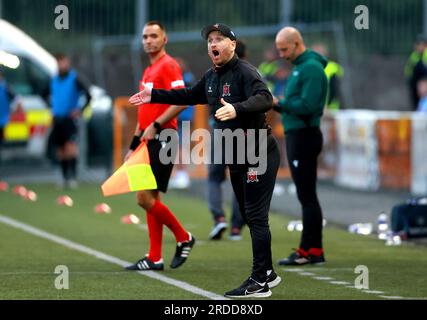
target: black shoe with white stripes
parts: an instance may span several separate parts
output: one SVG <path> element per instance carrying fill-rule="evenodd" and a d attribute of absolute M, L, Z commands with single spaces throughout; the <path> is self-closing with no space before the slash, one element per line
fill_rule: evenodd
<path fill-rule="evenodd" d="M 268 286 L 267 282 L 263 283 L 256 282 L 252 277 L 249 277 L 240 287 L 225 293 L 225 297 L 234 298 L 263 298 L 268 297 L 272 295 L 272 293 Z"/>
<path fill-rule="evenodd" d="M 176 249 L 175 255 L 171 263 L 170 267 L 174 269 L 177 268 L 183 264 L 186 260 L 187 259 L 190 252 L 196 241 L 196 239 L 189 233 L 190 238 L 189 241 L 180 243 L 177 244 Z"/>
<path fill-rule="evenodd" d="M 145 271 L 152 270 L 159 271 L 164 270 L 164 266 L 163 259 L 162 259 L 157 262 L 153 262 L 146 257 L 136 262 L 135 264 L 125 267 L 126 270 L 139 271 Z"/>

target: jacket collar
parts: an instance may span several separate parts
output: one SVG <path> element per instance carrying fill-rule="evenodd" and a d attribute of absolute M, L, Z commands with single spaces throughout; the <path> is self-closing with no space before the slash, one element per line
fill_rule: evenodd
<path fill-rule="evenodd" d="M 235 54 L 229 62 L 228 62 L 224 65 L 220 67 L 213 66 L 213 70 L 220 75 L 225 73 L 236 65 L 238 61 L 238 58 L 236 54 Z"/>
<path fill-rule="evenodd" d="M 308 53 L 309 51 L 307 50 L 309 49 L 305 50 L 302 54 L 298 56 L 296 60 L 292 62 L 294 65 L 298 65 L 302 63 L 307 59 Z"/>

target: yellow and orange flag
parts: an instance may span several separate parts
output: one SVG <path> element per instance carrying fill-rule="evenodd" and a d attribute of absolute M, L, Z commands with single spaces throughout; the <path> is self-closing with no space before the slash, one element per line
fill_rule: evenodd
<path fill-rule="evenodd" d="M 148 149 L 145 141 L 143 141 L 138 148 L 134 151 L 130 157 L 112 176 L 105 181 L 101 188 L 104 196 L 109 196 L 143 190 L 153 190 L 157 189 L 157 183 L 150 165 L 150 161 Z"/>

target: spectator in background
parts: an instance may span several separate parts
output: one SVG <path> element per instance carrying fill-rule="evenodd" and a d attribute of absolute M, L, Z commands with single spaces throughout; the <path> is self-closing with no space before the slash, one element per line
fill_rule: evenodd
<path fill-rule="evenodd" d="M 285 91 L 287 82 L 290 74 L 290 68 L 288 64 L 286 63 L 279 63 L 278 68 L 274 76 L 273 91 L 272 90 L 273 96 L 284 98 L 283 95 Z"/>
<path fill-rule="evenodd" d="M 409 88 L 410 97 L 412 106 L 412 111 L 417 109 L 420 97 L 418 95 L 418 89 L 417 87 L 418 81 L 427 76 L 427 35 L 419 35 L 416 40 L 414 46 L 414 50 L 411 54 L 406 64 L 405 69 L 405 77 L 407 81 Z"/>
<path fill-rule="evenodd" d="M 426 112 L 427 114 L 427 78 L 422 78 L 422 79 L 418 81 L 417 88 L 418 95 L 420 99 L 418 104 L 417 111 L 420 112 Z"/>
<path fill-rule="evenodd" d="M 224 158 L 219 164 L 215 164 L 212 159 L 211 164 L 208 165 L 208 186 L 207 190 L 208 198 L 208 205 L 214 220 L 214 225 L 209 235 L 209 239 L 214 240 L 220 240 L 224 231 L 228 228 L 225 217 L 225 212 L 223 208 L 223 201 L 222 184 L 226 179 L 227 166 Z M 241 232 L 245 223 L 241 215 L 236 196 L 232 193 L 232 209 L 231 226 L 232 226 L 229 238 L 231 240 L 237 241 L 242 239 Z M 248 55 L 246 46 L 244 42 L 240 40 L 236 40 L 236 47 L 235 52 L 239 59 L 247 60 Z M 210 125 L 212 129 L 216 129 L 215 122 L 213 115 L 210 120 Z M 215 151 L 213 138 L 211 150 Z M 222 155 L 225 156 L 224 150 L 222 150 Z"/>
<path fill-rule="evenodd" d="M 77 168 L 78 146 L 77 142 L 78 134 L 78 126 L 77 122 L 80 117 L 83 110 L 89 105 L 91 98 L 89 91 L 89 85 L 78 74 L 71 66 L 71 61 L 65 54 L 57 54 L 56 58 L 58 65 L 58 74 L 52 78 L 50 88 L 51 105 L 53 118 L 53 128 L 51 133 L 54 143 L 58 150 L 58 157 L 61 166 L 63 178 L 63 188 L 77 188 Z M 81 107 L 80 97 L 83 93 L 85 97 L 85 104 Z"/>
<path fill-rule="evenodd" d="M 327 110 L 334 111 L 339 110 L 342 106 L 341 82 L 344 76 L 344 70 L 342 66 L 336 62 L 329 59 L 329 50 L 324 44 L 320 43 L 312 46 L 312 50 L 327 58 L 328 59 L 328 63 L 325 69 L 325 73 L 328 79 L 329 86 L 328 87 L 328 94 L 326 102 L 326 106 Z"/>
<path fill-rule="evenodd" d="M 244 60 L 248 60 L 248 53 L 246 44 L 242 41 L 240 40 L 236 40 L 236 47 L 235 52 L 239 58 Z"/>
<path fill-rule="evenodd" d="M 1 70 L 0 71 L 0 148 L 4 138 L 4 129 L 6 125 L 9 121 L 10 113 L 10 102 L 14 97 L 14 96 L 6 82 L 3 76 L 3 74 Z"/>
<path fill-rule="evenodd" d="M 2 70 L 0 68 L 0 161 L 1 159 L 1 151 L 4 138 L 4 130 L 6 126 L 10 119 L 11 106 L 16 97 L 4 78 Z M 18 100 L 17 105 L 17 109 L 21 109 L 22 107 Z"/>
<path fill-rule="evenodd" d="M 191 125 L 193 121 L 194 117 L 194 106 L 190 105 L 185 109 L 178 115 L 178 123 L 179 145 L 181 146 L 179 154 L 180 158 L 176 166 L 176 171 L 174 175 L 171 179 L 169 183 L 169 188 L 174 189 L 188 189 L 191 183 L 186 164 L 183 163 L 183 154 L 192 147 L 188 145 L 191 140 L 190 138 L 182 139 L 183 131 L 183 121 L 186 121 L 186 124 Z M 181 68 L 182 72 L 182 75 L 185 87 L 192 87 L 196 83 L 196 79 L 194 75 L 189 68 L 187 62 L 182 58 L 179 57 L 175 59 Z M 192 129 L 190 126 L 190 133 Z"/>
<path fill-rule="evenodd" d="M 275 75 L 279 68 L 279 63 L 280 63 L 278 58 L 277 51 L 275 48 L 268 48 L 264 53 L 264 55 L 265 61 L 260 64 L 258 68 L 259 73 L 260 73 L 267 85 L 271 93 L 275 90 L 274 89 Z"/>

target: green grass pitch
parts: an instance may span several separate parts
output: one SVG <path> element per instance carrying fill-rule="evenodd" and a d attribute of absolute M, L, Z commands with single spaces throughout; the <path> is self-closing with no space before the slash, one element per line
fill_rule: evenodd
<path fill-rule="evenodd" d="M 38 237 L 0 222 L 0 299 L 137 299 L 141 300 L 160 299 L 202 299 L 206 298 L 160 281 L 135 273 L 124 271 L 121 267 Z M 275 266 L 276 271 L 283 279 L 281 285 L 273 289 L 273 295 L 269 299 L 285 300 L 294 299 L 383 299 L 396 297 L 407 298 L 427 298 L 427 259 L 426 248 L 406 244 L 398 247 L 387 247 L 373 236 L 358 236 L 332 226 L 325 226 L 324 239 L 327 263 L 322 266 L 306 266 L 300 269 Z M 120 222 L 121 216 L 131 213 L 137 214 L 144 225 L 145 215 L 135 202 L 135 194 L 104 198 L 97 185 L 83 185 L 77 190 L 68 192 L 60 191 L 49 185 L 32 185 L 27 186 L 38 194 L 37 202 L 26 201 L 9 191 L 0 193 L 0 214 L 123 260 L 133 262 L 142 257 L 148 251 L 148 235 L 143 225 L 125 225 Z M 182 192 L 169 192 L 163 199 L 188 229 L 195 235 L 197 242 L 188 260 L 181 268 L 173 270 L 168 267 L 175 249 L 175 241 L 169 229 L 164 229 L 163 252 L 165 270 L 161 274 L 220 295 L 242 283 L 251 272 L 251 250 L 249 232 L 245 227 L 242 241 L 210 241 L 206 238 L 213 224 L 206 202 Z M 273 212 L 270 216 L 273 256 L 274 261 L 287 256 L 292 248 L 297 245 L 300 234 L 296 232 L 288 232 L 285 227 L 288 221 L 285 217 Z M 54 272 L 56 265 L 66 265 L 69 270 L 69 290 L 57 290 L 54 285 L 56 276 Z M 353 288 L 357 275 L 354 270 L 357 265 L 367 266 L 369 271 L 369 291 Z M 94 206 L 102 201 L 111 205 L 112 213 L 107 215 L 94 214 Z M 58 206 L 55 199 L 62 194 L 69 194 L 75 202 L 73 207 Z"/>

